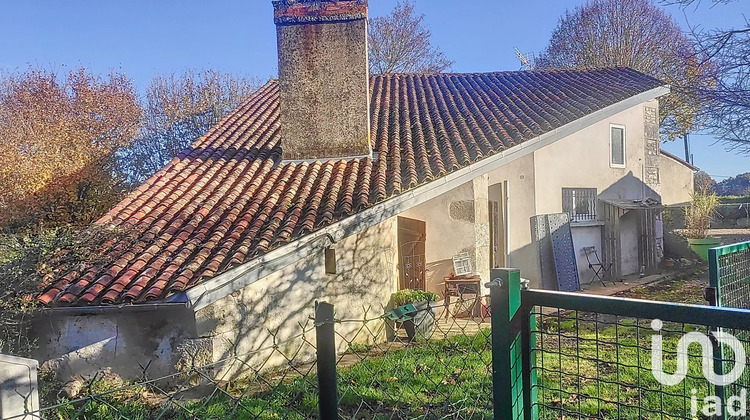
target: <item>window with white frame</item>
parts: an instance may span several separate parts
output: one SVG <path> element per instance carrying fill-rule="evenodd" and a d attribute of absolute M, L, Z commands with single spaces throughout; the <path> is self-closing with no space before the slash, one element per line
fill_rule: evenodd
<path fill-rule="evenodd" d="M 625 168 L 626 164 L 625 149 L 626 145 L 625 138 L 625 127 L 620 125 L 610 125 L 610 166 L 616 168 Z"/>
<path fill-rule="evenodd" d="M 593 221 L 597 220 L 597 188 L 562 188 L 563 212 L 568 214 L 571 221 Z"/>

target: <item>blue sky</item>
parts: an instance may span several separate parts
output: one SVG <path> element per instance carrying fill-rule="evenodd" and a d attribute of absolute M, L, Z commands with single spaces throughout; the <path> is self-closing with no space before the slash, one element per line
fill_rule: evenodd
<path fill-rule="evenodd" d="M 0 0 L 0 70 L 25 70 L 30 64 L 56 69 L 83 65 L 104 74 L 113 68 L 126 72 L 142 92 L 155 73 L 179 72 L 191 68 L 210 68 L 267 79 L 276 75 L 276 42 L 270 0 L 225 0 L 219 1 L 171 0 L 132 0 L 125 2 L 103 2 L 99 0 L 34 0 L 22 1 Z M 545 47 L 560 15 L 583 2 L 571 0 L 548 1 L 446 0 L 417 0 L 417 9 L 426 15 L 426 21 L 433 33 L 433 40 L 455 63 L 453 70 L 460 72 L 515 70 L 520 67 L 512 48 L 517 47 L 524 53 L 539 52 Z M 666 9 L 687 29 L 687 22 L 707 28 L 742 25 L 744 14 L 750 16 L 750 8 L 745 0 L 741 0 L 728 6 L 711 6 L 708 0 L 703 4 L 683 10 L 672 5 Z M 750 157 L 727 152 L 709 136 L 694 135 L 692 143 L 696 164 L 715 176 L 730 176 L 750 170 Z M 396 4 L 396 0 L 370 0 L 370 14 L 376 16 L 385 14 Z M 667 150 L 682 156 L 683 144 L 677 142 L 664 145 Z"/>

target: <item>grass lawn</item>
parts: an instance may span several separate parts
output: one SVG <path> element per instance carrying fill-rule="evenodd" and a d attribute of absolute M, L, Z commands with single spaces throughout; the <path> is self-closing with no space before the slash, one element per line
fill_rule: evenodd
<path fill-rule="evenodd" d="M 701 351 L 697 346 L 691 348 L 688 378 L 680 385 L 669 387 L 658 384 L 651 371 L 651 338 L 654 333 L 650 328 L 650 322 L 580 313 L 541 315 L 537 356 L 540 410 L 541 418 L 550 419 L 580 415 L 593 418 L 654 419 L 691 418 L 691 390 L 696 388 L 696 395 L 700 400 L 713 393 L 701 370 Z M 664 327 L 665 371 L 674 373 L 676 357 L 672 354 L 682 333 L 682 326 L 666 323 Z"/>
<path fill-rule="evenodd" d="M 492 418 L 492 409 L 490 397 L 492 391 L 490 370 L 491 360 L 489 331 L 485 330 L 473 336 L 462 336 L 412 345 L 385 354 L 358 348 L 356 354 L 364 359 L 350 367 L 338 369 L 339 408 L 342 418 L 373 419 L 408 418 L 443 418 L 447 416 L 462 418 Z M 282 381 L 273 389 L 248 393 L 239 399 L 245 389 L 258 387 L 259 382 L 237 384 L 207 399 L 167 406 L 161 398 L 154 398 L 151 404 L 148 397 L 154 390 L 138 387 L 116 391 L 85 403 L 64 405 L 58 409 L 53 418 L 111 419 L 252 419 L 304 419 L 317 417 L 317 378 L 312 374 L 307 377 L 297 377 Z M 105 384 L 91 390 L 95 393 L 110 391 Z"/>
<path fill-rule="evenodd" d="M 695 388 L 700 399 L 710 391 L 708 384 L 702 377 L 699 348 L 692 348 L 688 378 L 682 385 L 667 388 L 658 384 L 651 373 L 651 331 L 649 321 L 580 313 L 538 314 L 537 366 L 540 418 L 576 417 L 574 412 L 592 418 L 621 418 L 630 419 L 653 418 L 690 418 L 690 390 Z M 477 335 L 456 337 L 400 347 L 390 352 L 362 347 L 353 349 L 347 357 L 363 358 L 360 362 L 338 368 L 339 407 L 342 418 L 371 419 L 410 418 L 492 418 L 491 356 L 489 330 L 482 330 Z M 274 375 L 225 386 L 208 398 L 169 404 L 162 398 L 153 398 L 153 389 L 135 387 L 115 392 L 88 402 L 83 408 L 73 404 L 59 408 L 59 418 L 73 418 L 79 410 L 85 419 L 229 419 L 301 419 L 317 417 L 317 378 L 312 374 L 305 377 L 292 376 L 279 382 Z M 682 279 L 642 286 L 620 294 L 629 297 L 702 303 L 703 285 L 699 279 Z M 665 350 L 674 350 L 683 326 L 668 325 L 664 327 Z M 675 366 L 674 354 L 665 357 L 665 371 L 672 372 Z M 269 390 L 268 380 L 276 386 Z"/>

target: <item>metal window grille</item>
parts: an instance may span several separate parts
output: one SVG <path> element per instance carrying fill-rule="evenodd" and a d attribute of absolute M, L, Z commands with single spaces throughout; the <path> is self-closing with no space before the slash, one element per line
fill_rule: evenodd
<path fill-rule="evenodd" d="M 597 188 L 562 188 L 563 212 L 567 213 L 572 221 L 592 221 L 597 220 Z"/>

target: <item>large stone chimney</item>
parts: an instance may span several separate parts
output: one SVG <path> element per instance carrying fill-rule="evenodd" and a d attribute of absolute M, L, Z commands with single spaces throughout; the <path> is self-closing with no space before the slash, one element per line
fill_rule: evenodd
<path fill-rule="evenodd" d="M 367 0 L 336 1 L 332 0 L 273 0 L 278 43 L 282 147 L 284 160 L 332 159 L 369 156 L 372 152 L 370 138 L 368 53 L 367 42 Z"/>

